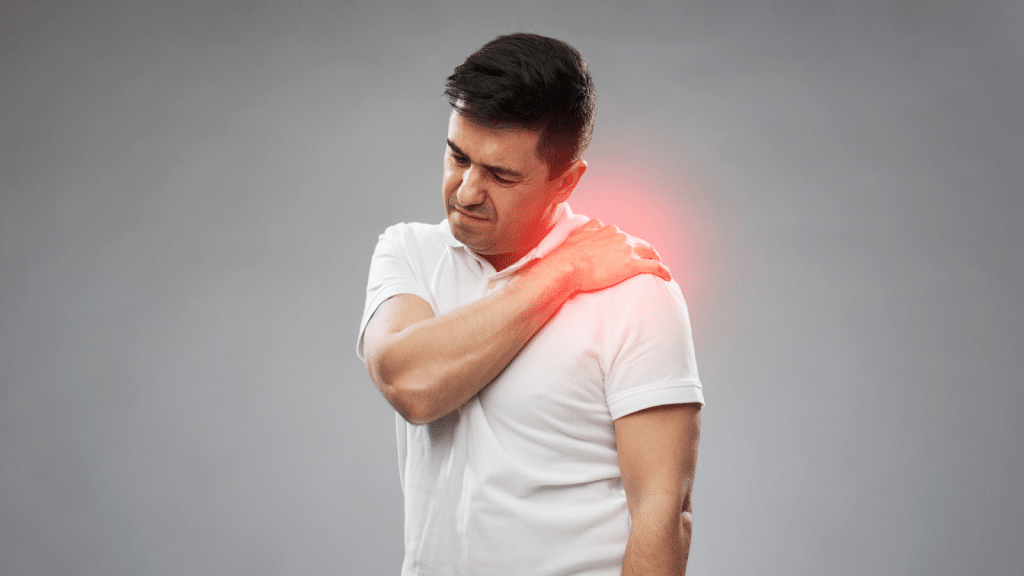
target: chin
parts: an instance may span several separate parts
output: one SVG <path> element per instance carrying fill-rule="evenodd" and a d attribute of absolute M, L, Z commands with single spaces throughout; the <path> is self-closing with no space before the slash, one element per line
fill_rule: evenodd
<path fill-rule="evenodd" d="M 470 248 L 475 250 L 474 245 L 478 243 L 474 241 L 480 240 L 450 219 L 449 220 L 449 224 L 451 232 L 455 239 Z"/>
<path fill-rule="evenodd" d="M 456 233 L 453 228 L 453 236 L 460 242 L 473 252 L 479 255 L 489 255 L 494 253 L 493 247 L 480 237 L 471 235 Z"/>

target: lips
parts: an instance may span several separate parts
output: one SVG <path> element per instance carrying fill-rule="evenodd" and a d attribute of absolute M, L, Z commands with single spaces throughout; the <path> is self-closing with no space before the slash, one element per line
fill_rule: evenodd
<path fill-rule="evenodd" d="M 468 213 L 455 207 L 452 207 L 452 210 L 457 213 L 463 217 L 472 221 L 485 221 L 490 219 L 484 216 Z"/>

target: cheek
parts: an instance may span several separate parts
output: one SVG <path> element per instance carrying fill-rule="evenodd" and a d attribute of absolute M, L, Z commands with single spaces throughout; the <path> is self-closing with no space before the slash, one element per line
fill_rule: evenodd
<path fill-rule="evenodd" d="M 462 183 L 462 180 L 466 173 L 467 168 L 458 166 L 453 162 L 446 160 L 443 166 L 443 181 L 446 187 L 452 186 L 457 187 Z"/>
<path fill-rule="evenodd" d="M 456 174 L 446 165 L 443 172 L 442 185 L 442 190 L 446 197 L 449 194 L 458 187 L 458 179 Z"/>

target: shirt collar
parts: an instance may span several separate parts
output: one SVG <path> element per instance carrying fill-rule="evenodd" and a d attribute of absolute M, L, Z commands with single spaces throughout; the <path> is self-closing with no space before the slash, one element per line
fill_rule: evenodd
<path fill-rule="evenodd" d="M 560 215 L 554 226 L 538 245 L 512 265 L 497 273 L 495 277 L 501 277 L 513 273 L 531 261 L 545 256 L 564 241 L 573 230 L 586 223 L 590 220 L 582 215 L 574 214 L 567 203 L 563 202 L 559 207 Z M 475 254 L 453 236 L 447 218 L 440 223 L 444 243 L 453 248 L 461 248 L 478 259 L 483 260 L 483 258 Z"/>

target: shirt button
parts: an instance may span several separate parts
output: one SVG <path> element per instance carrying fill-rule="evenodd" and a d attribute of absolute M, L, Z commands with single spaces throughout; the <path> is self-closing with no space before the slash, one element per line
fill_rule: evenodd
<path fill-rule="evenodd" d="M 490 280 L 487 284 L 487 286 L 488 290 L 492 290 L 494 289 L 496 285 L 496 281 L 494 280 Z"/>

